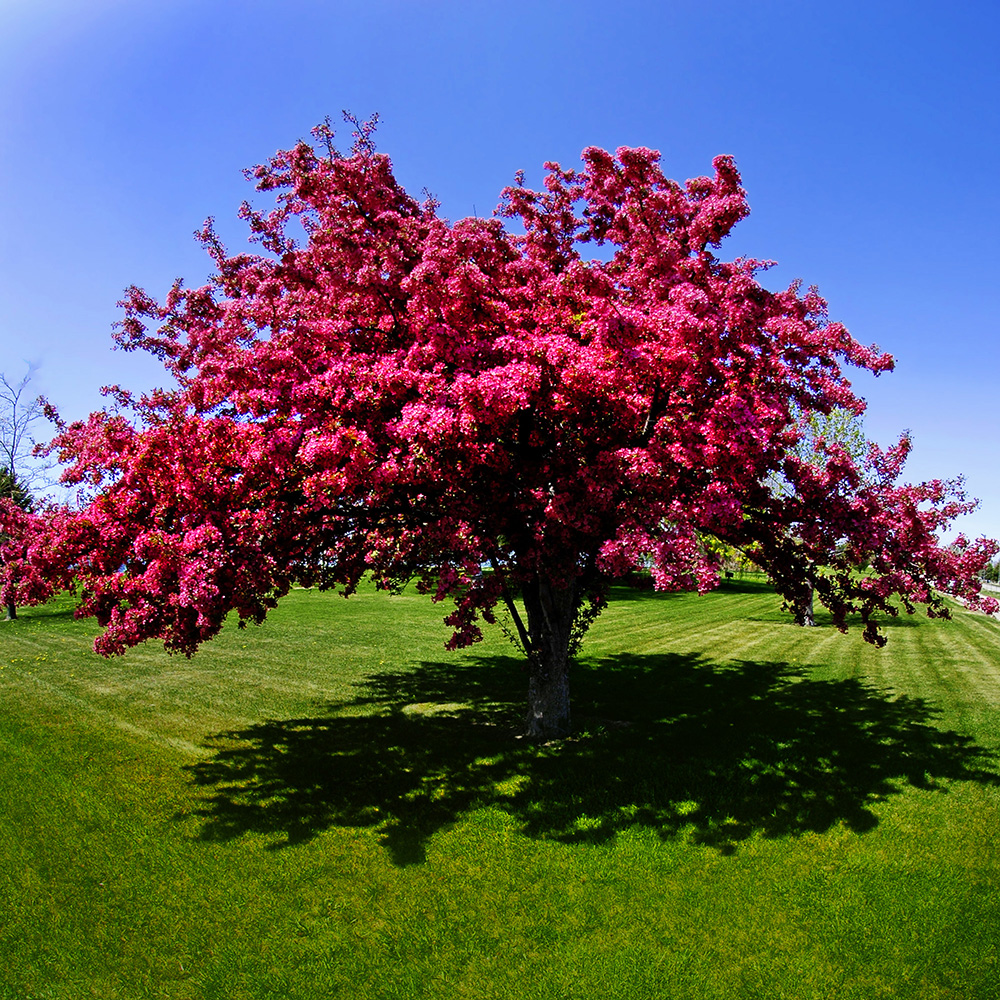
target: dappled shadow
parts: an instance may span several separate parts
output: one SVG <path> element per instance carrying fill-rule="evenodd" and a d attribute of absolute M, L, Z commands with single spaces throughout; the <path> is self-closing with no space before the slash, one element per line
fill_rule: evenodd
<path fill-rule="evenodd" d="M 658 602 L 691 598 L 692 591 L 657 591 L 650 582 L 645 586 L 634 583 L 614 583 L 609 589 L 609 596 L 614 604 L 625 603 Z M 715 592 L 722 593 L 731 596 L 737 594 L 775 594 L 774 585 L 765 579 L 743 578 L 734 577 L 730 579 L 721 578 Z"/>
<path fill-rule="evenodd" d="M 680 591 L 656 591 L 650 586 L 646 587 L 621 584 L 623 585 L 612 585 L 608 591 L 609 601 L 615 604 L 623 603 L 627 604 L 670 601 L 690 596 L 690 592 Z"/>
<path fill-rule="evenodd" d="M 911 614 L 901 610 L 897 616 L 884 615 L 874 618 L 880 630 L 918 627 L 927 623 L 928 618 L 925 611 L 921 608 Z M 791 611 L 780 609 L 768 614 L 760 614 L 740 619 L 751 623 L 794 628 L 804 628 L 808 627 L 796 622 Z M 817 607 L 815 611 L 815 625 L 809 628 L 824 629 L 836 629 L 833 617 L 825 608 Z M 859 631 L 865 627 L 860 616 L 856 615 L 846 618 L 847 631 Z"/>
<path fill-rule="evenodd" d="M 735 593 L 758 594 L 766 593 L 771 594 L 775 593 L 774 585 L 768 580 L 760 577 L 741 577 L 737 575 L 731 578 L 722 577 L 719 581 L 718 589 L 730 594 Z"/>
<path fill-rule="evenodd" d="M 889 696 L 858 680 L 812 680 L 809 668 L 779 663 L 736 662 L 722 668 L 690 655 L 624 655 L 578 664 L 573 678 L 576 737 L 537 747 L 515 737 L 526 682 L 517 660 L 503 657 L 468 658 L 459 663 L 424 663 L 411 672 L 374 674 L 360 683 L 356 699 L 320 706 L 313 717 L 265 722 L 210 738 L 210 756 L 187 769 L 201 792 L 202 838 L 225 839 L 255 830 L 272 836 L 274 848 L 305 841 L 332 826 L 375 826 L 398 865 L 423 861 L 427 839 L 477 805 L 491 804 L 508 812 L 528 835 L 597 843 L 630 826 L 649 827 L 665 838 L 683 836 L 728 852 L 751 834 L 777 837 L 825 830 L 840 822 L 860 834 L 877 824 L 872 805 L 907 786 L 944 791 L 953 779 L 1000 785 L 996 755 L 957 733 L 936 727 L 936 709 L 920 699 Z"/>
<path fill-rule="evenodd" d="M 29 627 L 43 625 L 61 621 L 71 622 L 75 620 L 74 606 L 61 606 L 45 605 L 21 607 L 17 607 L 17 617 L 13 619 L 5 618 L 6 612 L 5 606 L 0 605 L 0 622 L 16 627 Z"/>

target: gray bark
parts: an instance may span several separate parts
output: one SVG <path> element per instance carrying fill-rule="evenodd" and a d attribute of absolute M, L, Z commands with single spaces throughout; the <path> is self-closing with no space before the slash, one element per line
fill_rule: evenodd
<path fill-rule="evenodd" d="M 560 589 L 545 581 L 538 581 L 524 587 L 524 598 L 530 640 L 528 706 L 526 721 L 526 734 L 533 740 L 555 739 L 568 735 L 571 727 L 569 685 L 570 641 L 577 609 L 575 587 Z"/>
<path fill-rule="evenodd" d="M 802 625 L 808 627 L 814 627 L 816 624 L 814 613 L 814 587 L 810 584 L 808 588 L 808 598 L 804 605 L 803 612 L 803 618 Z"/>

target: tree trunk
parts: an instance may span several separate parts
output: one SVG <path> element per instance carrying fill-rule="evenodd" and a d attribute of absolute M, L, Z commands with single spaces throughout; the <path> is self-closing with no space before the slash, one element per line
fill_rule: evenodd
<path fill-rule="evenodd" d="M 566 736 L 570 733 L 569 647 L 573 623 L 577 612 L 575 586 L 563 589 L 556 588 L 546 581 L 539 580 L 525 585 L 523 592 L 528 621 L 528 632 L 532 648 L 529 658 L 529 678 L 526 734 L 533 740 L 548 740 Z"/>
<path fill-rule="evenodd" d="M 808 588 L 808 597 L 803 607 L 803 618 L 802 625 L 808 627 L 813 627 L 816 625 L 814 613 L 814 587 L 810 584 Z"/>
<path fill-rule="evenodd" d="M 7 620 L 16 620 L 17 616 L 16 611 L 16 606 L 11 603 L 6 604 L 7 612 Z"/>
<path fill-rule="evenodd" d="M 542 663 L 531 665 L 528 690 L 528 707 L 526 719 L 526 733 L 531 739 L 544 741 L 563 737 L 569 734 L 571 727 L 569 685 L 569 653 L 552 650 L 548 657 L 542 657 Z"/>

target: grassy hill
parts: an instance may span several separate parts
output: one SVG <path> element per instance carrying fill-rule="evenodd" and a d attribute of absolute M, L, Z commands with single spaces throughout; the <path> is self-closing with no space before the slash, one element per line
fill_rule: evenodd
<path fill-rule="evenodd" d="M 577 737 L 537 749 L 514 737 L 527 680 L 501 633 L 465 654 L 444 652 L 443 609 L 416 595 L 339 597 L 295 590 L 260 629 L 228 629 L 189 661 L 148 645 L 112 662 L 89 652 L 95 630 L 59 600 L 0 628 L 0 998 L 484 997 L 627 998 L 1000 997 L 1000 623 L 957 610 L 952 623 L 903 616 L 890 623 L 884 651 L 827 627 L 798 629 L 765 584 L 745 581 L 702 597 L 621 590 L 591 633 L 572 680 Z"/>

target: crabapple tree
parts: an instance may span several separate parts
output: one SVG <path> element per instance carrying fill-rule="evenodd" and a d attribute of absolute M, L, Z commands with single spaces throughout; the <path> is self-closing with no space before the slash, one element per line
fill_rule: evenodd
<path fill-rule="evenodd" d="M 242 622 L 259 622 L 296 581 L 351 592 L 366 573 L 387 589 L 413 579 L 434 601 L 450 600 L 451 647 L 469 646 L 505 607 L 527 660 L 527 732 L 536 739 L 563 735 L 570 727 L 569 672 L 574 647 L 605 603 L 609 582 L 643 565 L 660 589 L 711 589 L 718 569 L 700 538 L 709 535 L 748 549 L 790 602 L 810 583 L 840 628 L 855 614 L 875 643 L 879 617 L 918 601 L 947 616 L 933 583 L 977 601 L 976 574 L 992 547 L 984 541 L 943 550 L 935 533 L 970 505 L 947 483 L 896 486 L 906 446 L 870 456 L 880 476 L 865 478 L 845 449 L 830 445 L 820 463 L 797 456 L 801 414 L 863 409 L 843 369 L 889 370 L 892 358 L 853 340 L 814 290 L 769 291 L 758 282 L 763 263 L 722 260 L 715 248 L 749 209 L 734 161 L 720 155 L 711 175 L 677 184 L 662 173 L 658 153 L 645 148 L 585 149 L 578 171 L 547 163 L 543 189 L 533 191 L 519 174 L 491 218 L 444 219 L 433 200 L 416 201 L 396 181 L 389 158 L 372 147 L 371 128 L 353 120 L 356 140 L 349 154 L 337 152 L 329 124 L 250 172 L 259 190 L 277 198 L 271 209 L 241 208 L 259 251 L 229 254 L 208 221 L 199 234 L 217 270 L 210 284 L 188 290 L 178 281 L 161 302 L 136 287 L 127 291 L 117 342 L 161 358 L 173 385 L 139 398 L 110 386 L 110 407 L 60 429 L 54 443 L 70 483 L 86 484 L 94 498 L 28 542 L 51 567 L 64 566 L 80 585 L 81 610 L 105 626 L 96 648 L 109 655 L 152 637 L 188 655 L 235 611 Z M 793 487 L 781 495 L 767 484 L 778 473 Z M 850 570 L 863 557 L 873 569 L 863 580 Z"/>

